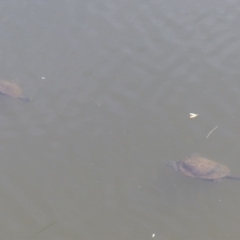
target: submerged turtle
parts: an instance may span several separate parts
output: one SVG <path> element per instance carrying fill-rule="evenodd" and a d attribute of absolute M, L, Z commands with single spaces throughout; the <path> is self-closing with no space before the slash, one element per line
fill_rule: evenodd
<path fill-rule="evenodd" d="M 10 96 L 14 98 L 18 98 L 23 100 L 25 101 L 29 101 L 30 99 L 26 97 L 23 97 L 22 94 L 22 89 L 15 83 L 3 80 L 0 80 L 0 93 L 6 95 Z"/>
<path fill-rule="evenodd" d="M 192 156 L 192 157 L 181 160 L 174 162 L 169 163 L 167 164 L 175 169 L 175 170 L 180 172 L 187 176 L 193 177 L 194 178 L 198 178 L 208 180 L 216 180 L 224 178 L 234 179 L 236 180 L 240 180 L 240 177 L 238 177 L 230 175 L 230 170 L 227 166 L 205 158 L 196 156 Z"/>

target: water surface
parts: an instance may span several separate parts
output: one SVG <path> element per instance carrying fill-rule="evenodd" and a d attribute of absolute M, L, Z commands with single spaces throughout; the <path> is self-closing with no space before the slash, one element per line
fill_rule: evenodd
<path fill-rule="evenodd" d="M 0 3 L 0 53 L 1 79 L 17 82 L 23 89 L 25 95 L 32 99 L 28 104 L 9 97 L 0 96 L 0 121 L 1 137 L 0 188 L 1 202 L 0 239 L 143 239 L 192 239 L 237 239 L 240 234 L 240 205 L 239 182 L 225 179 L 217 183 L 188 178 L 167 168 L 166 161 L 175 160 L 197 153 L 229 166 L 234 174 L 240 174 L 239 148 L 240 132 L 239 122 L 240 114 L 238 108 L 240 101 L 240 39 L 240 5 L 238 1 L 167 1 L 163 0 L 139 1 L 79 1 L 75 0 L 35 1 L 22 1 L 11 0 Z M 199 114 L 197 118 L 189 119 L 190 112 Z M 216 130 L 207 138 L 208 133 L 217 126 Z"/>

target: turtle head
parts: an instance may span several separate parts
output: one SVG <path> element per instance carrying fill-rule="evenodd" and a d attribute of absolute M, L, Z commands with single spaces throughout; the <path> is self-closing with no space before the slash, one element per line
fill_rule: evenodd
<path fill-rule="evenodd" d="M 21 97 L 18 98 L 20 99 L 24 102 L 29 102 L 31 99 L 30 98 L 21 96 Z"/>

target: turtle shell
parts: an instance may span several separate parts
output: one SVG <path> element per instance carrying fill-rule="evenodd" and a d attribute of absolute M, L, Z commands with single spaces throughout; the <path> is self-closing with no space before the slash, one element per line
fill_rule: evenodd
<path fill-rule="evenodd" d="M 224 165 L 208 159 L 200 157 L 192 157 L 176 162 L 176 169 L 185 175 L 188 176 L 195 178 L 199 178 L 203 179 L 210 180 L 220 179 L 230 175 L 230 169 L 226 166 Z"/>
<path fill-rule="evenodd" d="M 24 100 L 29 100 L 29 98 L 23 97 L 22 94 L 22 89 L 15 83 L 3 80 L 0 80 L 0 93 L 3 94 L 16 98 L 20 98 Z"/>

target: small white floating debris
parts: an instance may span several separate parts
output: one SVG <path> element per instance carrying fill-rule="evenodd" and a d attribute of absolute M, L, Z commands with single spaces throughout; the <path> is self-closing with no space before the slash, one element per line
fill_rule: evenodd
<path fill-rule="evenodd" d="M 47 78 L 43 77 L 40 79 L 44 80 Z"/>
<path fill-rule="evenodd" d="M 190 117 L 190 118 L 194 118 L 198 116 L 198 114 L 193 113 L 189 113 Z"/>
<path fill-rule="evenodd" d="M 153 239 L 155 237 L 155 233 L 153 233 L 152 236 Z"/>
<path fill-rule="evenodd" d="M 208 138 L 213 131 L 219 127 L 217 125 L 215 128 L 210 131 L 206 138 Z"/>

